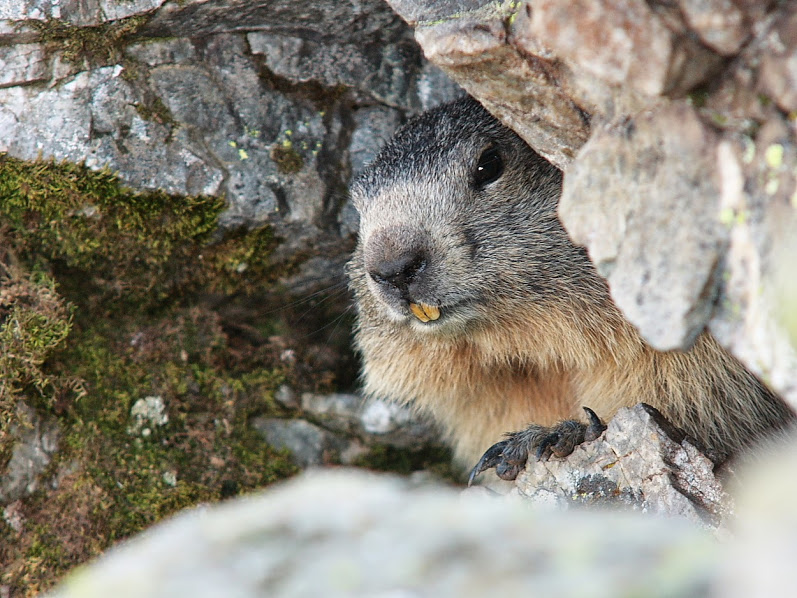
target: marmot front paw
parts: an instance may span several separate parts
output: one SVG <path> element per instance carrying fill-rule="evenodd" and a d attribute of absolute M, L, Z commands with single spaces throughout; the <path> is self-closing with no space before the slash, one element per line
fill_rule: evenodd
<path fill-rule="evenodd" d="M 507 434 L 506 439 L 493 445 L 485 452 L 469 475 L 468 486 L 470 486 L 477 475 L 491 468 L 495 468 L 497 476 L 505 480 L 514 480 L 526 464 L 529 454 L 533 453 L 538 460 L 554 455 L 558 457 L 565 457 L 571 453 L 578 444 L 598 438 L 602 434 L 606 427 L 594 411 L 587 407 L 583 407 L 589 420 L 589 425 L 575 420 L 565 420 L 554 426 L 549 427 L 532 424 L 524 430 Z"/>

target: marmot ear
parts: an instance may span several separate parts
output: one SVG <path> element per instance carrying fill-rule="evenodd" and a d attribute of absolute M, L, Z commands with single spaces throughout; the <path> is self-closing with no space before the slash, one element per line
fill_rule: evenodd
<path fill-rule="evenodd" d="M 493 145 L 489 145 L 482 152 L 473 173 L 473 185 L 478 191 L 485 187 L 485 186 L 494 182 L 501 176 L 504 170 L 504 164 L 500 153 L 497 147 Z"/>

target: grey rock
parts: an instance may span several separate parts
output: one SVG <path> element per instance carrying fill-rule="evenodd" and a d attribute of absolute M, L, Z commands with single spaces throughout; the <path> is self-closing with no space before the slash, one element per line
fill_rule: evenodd
<path fill-rule="evenodd" d="M 718 162 L 723 184 L 721 219 L 728 230 L 729 244 L 725 255 L 721 290 L 709 326 L 713 334 L 754 372 L 793 406 L 797 406 L 797 340 L 788 326 L 795 307 L 787 289 L 793 279 L 793 258 L 797 236 L 797 214 L 793 200 L 797 185 L 793 174 L 797 165 L 797 144 L 788 134 L 789 128 L 784 119 L 771 119 L 759 132 L 754 143 L 749 141 L 743 144 L 725 142 L 719 147 Z"/>
<path fill-rule="evenodd" d="M 305 475 L 269 492 L 186 513 L 109 552 L 92 566 L 78 570 L 49 596 L 63 598 L 92 596 L 198 598 L 221 595 L 238 598 L 266 595 L 284 597 L 472 597 L 490 595 L 618 596 L 638 591 L 648 596 L 705 596 L 718 564 L 719 546 L 713 538 L 683 521 L 657 519 L 617 513 L 541 513 L 523 504 L 474 495 L 462 496 L 453 490 L 427 485 L 413 489 L 397 479 L 342 471 Z"/>
<path fill-rule="evenodd" d="M 327 87 L 345 85 L 355 88 L 391 105 L 406 105 L 408 99 L 416 106 L 413 94 L 409 92 L 419 69 L 420 58 L 417 46 L 408 39 L 397 44 L 381 48 L 368 45 L 340 43 L 258 32 L 254 32 L 247 35 L 251 51 L 256 55 L 262 55 L 266 66 L 277 75 L 298 83 L 316 82 Z"/>
<path fill-rule="evenodd" d="M 139 62 L 152 67 L 167 64 L 189 64 L 198 60 L 195 46 L 187 38 L 175 38 L 171 39 L 152 39 L 132 44 L 125 49 L 126 55 Z"/>
<path fill-rule="evenodd" d="M 420 418 L 412 412 L 409 407 L 378 399 L 364 399 L 361 395 L 336 393 L 323 395 L 308 393 L 304 393 L 301 398 L 302 410 L 331 430 L 355 435 L 369 445 L 378 443 L 403 448 L 417 448 L 436 443 L 440 435 L 428 421 Z"/>
<path fill-rule="evenodd" d="M 3 520 L 18 536 L 24 532 L 25 524 L 25 518 L 22 512 L 22 501 L 18 500 L 5 506 L 3 510 Z M 0 592 L 4 589 L 1 585 L 0 587 Z M 10 589 L 5 591 L 10 592 Z"/>
<path fill-rule="evenodd" d="M 284 407 L 291 409 L 298 409 L 300 405 L 295 391 L 289 386 L 283 383 L 274 394 L 274 399 Z"/>
<path fill-rule="evenodd" d="M 141 34 L 150 37 L 190 37 L 221 33 L 247 31 L 263 31 L 279 33 L 286 36 L 329 41 L 347 39 L 353 43 L 380 40 L 388 43 L 406 34 L 406 30 L 398 17 L 385 7 L 381 0 L 353 0 L 344 3 L 328 0 L 309 3 L 298 3 L 292 0 L 190 0 L 185 2 L 165 4 L 148 22 Z"/>
<path fill-rule="evenodd" d="M 575 241 L 586 246 L 600 273 L 608 279 L 613 299 L 623 312 L 653 346 L 661 350 L 686 348 L 703 329 L 712 312 L 718 284 L 718 267 L 728 236 L 728 230 L 720 221 L 720 202 L 705 199 L 720 196 L 720 184 L 715 172 L 718 139 L 687 104 L 675 104 L 622 123 L 597 130 L 567 172 L 559 209 L 560 217 Z"/>
<path fill-rule="evenodd" d="M 453 101 L 465 95 L 464 90 L 446 75 L 441 69 L 430 63 L 424 63 L 418 76 L 416 84 L 418 98 L 421 110 L 425 111 L 442 104 Z"/>
<path fill-rule="evenodd" d="M 554 164 L 563 167 L 570 162 L 578 148 L 586 141 L 590 126 L 582 111 L 563 91 L 556 82 L 560 69 L 545 59 L 529 61 L 512 45 L 507 43 L 507 30 L 504 23 L 511 15 L 505 10 L 497 10 L 494 5 L 487 5 L 483 10 L 470 12 L 456 12 L 439 21 L 421 21 L 416 30 L 416 38 L 424 50 L 424 55 L 467 91 L 481 101 L 485 107 L 511 127 L 526 141 Z M 392 4 L 400 10 L 404 5 Z"/>
<path fill-rule="evenodd" d="M 340 462 L 342 455 L 351 455 L 357 452 L 349 446 L 351 442 L 305 420 L 296 419 L 257 418 L 252 423 L 253 427 L 261 433 L 268 444 L 278 449 L 285 449 L 290 451 L 293 461 L 302 468 Z"/>
<path fill-rule="evenodd" d="M 16 407 L 18 423 L 10 432 L 15 439 L 10 459 L 0 477 L 0 504 L 6 505 L 33 493 L 42 486 L 41 474 L 45 472 L 58 448 L 60 430 L 55 419 L 43 419 L 31 408 L 21 402 Z"/>
<path fill-rule="evenodd" d="M 363 107 L 355 110 L 352 115 L 354 125 L 349 146 L 349 160 L 352 179 L 362 173 L 364 169 L 375 157 L 379 151 L 390 139 L 395 131 L 402 122 L 404 116 L 398 109 L 377 105 Z M 341 208 L 338 217 L 338 224 L 343 237 L 356 235 L 359 228 L 359 215 L 347 197 Z M 438 99 L 454 99 L 448 97 L 450 92 L 456 90 L 447 89 L 444 82 L 441 92 L 437 93 L 424 88 L 420 91 L 421 103 L 434 102 Z M 451 84 L 446 76 L 445 81 Z"/>
<path fill-rule="evenodd" d="M 102 16 L 104 21 L 109 21 L 121 19 L 136 15 L 148 13 L 160 7 L 166 3 L 166 0 L 127 0 L 121 3 L 115 0 L 97 0 L 100 7 Z"/>
<path fill-rule="evenodd" d="M 9 21 L 58 19 L 77 26 L 95 26 L 105 21 L 120 19 L 148 12 L 163 5 L 166 0 L 127 0 L 120 2 L 113 0 L 0 0 L 0 18 Z"/>
<path fill-rule="evenodd" d="M 345 258 L 358 221 L 344 194 L 353 166 L 358 169 L 406 115 L 453 97 L 461 91 L 438 70 L 424 61 L 408 27 L 380 0 L 303 4 L 285 1 L 194 0 L 187 2 L 87 0 L 0 2 L 0 57 L 5 67 L 0 78 L 0 150 L 24 159 L 60 158 L 116 171 L 124 183 L 136 189 L 161 189 L 174 194 L 207 194 L 227 197 L 229 207 L 221 220 L 224 227 L 271 225 L 283 243 L 272 254 L 275 263 L 290 262 L 317 276 L 316 288 L 332 282 Z M 137 14 L 146 14 L 146 24 L 122 43 L 118 58 L 93 59 L 78 65 L 64 61 L 58 41 L 43 42 L 32 21 L 61 19 L 76 27 L 94 26 Z M 321 254 L 334 274 L 300 264 Z M 359 107 L 372 112 L 369 119 L 354 117 Z M 297 276 L 298 285 L 310 278 Z"/>
<path fill-rule="evenodd" d="M 747 15 L 731 0 L 680 0 L 678 4 L 685 20 L 689 27 L 698 34 L 704 43 L 719 53 L 725 55 L 732 55 L 739 51 L 751 33 L 750 23 L 747 19 Z"/>
<path fill-rule="evenodd" d="M 531 460 L 516 481 L 517 493 L 533 502 L 564 507 L 580 505 L 621 507 L 659 515 L 682 517 L 697 524 L 715 527 L 723 524 L 734 506 L 714 474 L 714 464 L 687 440 L 652 415 L 641 404 L 631 409 L 621 408 L 610 422 L 604 434 L 596 440 L 579 445 L 568 458 L 543 461 Z"/>
<path fill-rule="evenodd" d="M 353 177 L 357 177 L 376 156 L 379 151 L 390 139 L 395 131 L 401 123 L 402 118 L 400 111 L 382 106 L 369 106 L 355 111 L 353 115 L 355 125 L 349 149 L 352 172 Z"/>
<path fill-rule="evenodd" d="M 355 236 L 359 228 L 359 214 L 350 201 L 348 199 L 341 207 L 338 216 L 338 225 L 342 236 Z"/>
<path fill-rule="evenodd" d="M 720 569 L 711 595 L 717 598 L 741 598 L 751 596 L 787 596 L 794 592 L 793 564 L 797 554 L 794 539 L 797 535 L 797 513 L 793 507 L 796 490 L 792 473 L 797 465 L 797 442 L 792 438 L 762 448 L 744 467 L 740 468 L 732 488 L 736 499 L 736 515 L 733 527 L 734 538 L 720 562 Z"/>
<path fill-rule="evenodd" d="M 29 87 L 16 87 L 0 90 L 0 126 L 6 134 L 0 141 L 0 150 L 22 158 L 33 159 L 42 154 L 98 167 L 108 165 L 125 173 L 128 182 L 140 188 L 163 188 L 172 193 L 214 193 L 219 191 L 222 178 L 220 170 L 208 168 L 190 142 L 182 138 L 173 143 L 167 143 L 171 132 L 165 124 L 143 119 L 135 107 L 142 103 L 142 95 L 120 76 L 124 70 L 117 65 L 82 72 L 61 81 L 56 86 L 33 93 Z"/>
<path fill-rule="evenodd" d="M 348 432 L 353 432 L 357 425 L 357 415 L 361 408 L 363 401 L 361 396 L 353 394 L 339 393 L 326 394 L 302 393 L 300 404 L 303 410 L 314 417 L 324 421 L 326 426 L 337 431 Z"/>
<path fill-rule="evenodd" d="M 389 3 L 394 10 L 413 27 L 433 22 L 449 19 L 453 16 L 476 12 L 492 4 L 491 0 L 443 0 L 432 2 L 424 0 L 391 0 Z"/>
<path fill-rule="evenodd" d="M 0 61 L 3 65 L 3 69 L 0 75 L 0 87 L 9 87 L 43 80 L 49 75 L 49 68 L 48 61 L 43 48 L 40 44 L 21 44 L 14 46 L 0 46 Z"/>
<path fill-rule="evenodd" d="M 275 398 L 288 408 L 301 409 L 304 419 L 255 418 L 251 424 L 274 448 L 290 450 L 295 463 L 303 468 L 334 463 L 353 464 L 375 445 L 385 445 L 405 449 L 421 449 L 425 447 L 439 445 L 439 435 L 428 421 L 418 418 L 407 407 L 379 400 L 366 400 L 361 395 L 341 393 L 323 394 L 303 393 L 298 400 L 292 389 L 284 385 L 276 393 Z"/>
<path fill-rule="evenodd" d="M 136 401 L 131 408 L 130 417 L 130 423 L 127 432 L 132 435 L 140 435 L 144 437 L 151 435 L 153 429 L 168 424 L 169 418 L 162 396 L 148 396 Z"/>
<path fill-rule="evenodd" d="M 797 111 L 797 11 L 793 7 L 788 15 L 777 22 L 774 28 L 767 37 L 765 51 L 761 56 L 760 87 L 765 93 L 772 97 L 781 109 L 787 112 Z"/>

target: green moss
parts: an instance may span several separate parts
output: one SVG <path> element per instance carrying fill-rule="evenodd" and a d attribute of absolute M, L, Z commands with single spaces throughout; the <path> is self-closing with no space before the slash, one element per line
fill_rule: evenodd
<path fill-rule="evenodd" d="M 154 96 L 145 102 L 136 103 L 134 107 L 136 111 L 142 119 L 154 122 L 168 127 L 170 131 L 166 141 L 170 142 L 180 123 L 174 117 L 170 110 L 162 100 L 158 96 Z M 134 69 L 128 68 L 124 71 L 126 72 L 135 73 Z"/>
<path fill-rule="evenodd" d="M 709 96 L 708 91 L 702 87 L 697 89 L 693 90 L 687 94 L 687 102 L 696 108 L 703 108 L 706 104 Z"/>
<path fill-rule="evenodd" d="M 0 344 L 4 349 L 0 356 L 0 375 L 3 390 L 18 391 L 29 384 L 41 390 L 49 383 L 40 368 L 48 354 L 65 340 L 71 327 L 71 309 L 55 291 L 55 282 L 45 274 L 24 275 L 13 271 L 0 279 Z"/>
<path fill-rule="evenodd" d="M 59 296 L 53 279 L 41 272 L 30 274 L 23 273 L 16 267 L 7 268 L 0 276 L 0 464 L 4 465 L 9 458 L 13 437 L 9 432 L 13 424 L 20 424 L 16 416 L 16 403 L 24 397 L 51 407 L 60 393 L 72 390 L 77 396 L 83 391 L 80 382 L 71 376 L 52 376 L 43 370 L 43 365 L 52 352 L 63 344 L 72 327 L 72 307 Z"/>
<path fill-rule="evenodd" d="M 272 396 L 283 376 L 266 353 L 253 352 L 236 359 L 216 314 L 199 307 L 186 307 L 144 321 L 139 313 L 111 320 L 75 317 L 75 326 L 65 346 L 54 354 L 48 365 L 52 377 L 67 372 L 82 379 L 87 392 L 62 404 L 62 448 L 53 471 L 71 470 L 54 493 L 39 493 L 26 507 L 32 529 L 6 557 L 11 565 L 0 581 L 16 588 L 46 587 L 74 565 L 98 554 L 112 543 L 137 532 L 179 510 L 203 502 L 215 501 L 283 479 L 297 471 L 285 454 L 268 447 L 249 425 L 250 416 L 262 413 L 281 413 Z M 170 419 L 164 426 L 154 426 L 146 437 L 131 428 L 131 408 L 138 399 L 153 395 L 161 396 Z M 67 507 L 71 516 L 62 517 Z"/>
<path fill-rule="evenodd" d="M 58 418 L 62 444 L 48 475 L 59 477 L 57 490 L 46 488 L 20 502 L 26 529 L 21 535 L 0 521 L 0 583 L 10 586 L 13 595 L 33 595 L 49 587 L 68 569 L 94 556 L 115 542 L 182 508 L 258 488 L 296 472 L 286 455 L 267 446 L 247 422 L 256 414 L 284 415 L 271 396 L 285 376 L 277 354 L 258 337 L 251 341 L 230 335 L 218 310 L 202 298 L 266 294 L 276 275 L 268 257 L 276 242 L 269 228 L 220 232 L 217 223 L 225 202 L 214 198 L 130 192 L 108 171 L 94 172 L 72 163 L 24 162 L 0 154 L 0 410 L 0 463 L 6 463 L 12 439 L 5 432 L 14 418 L 14 405 L 21 399 L 48 418 Z M 146 396 L 161 396 L 170 419 L 166 425 L 153 427 L 146 438 L 132 429 L 131 407 Z"/>
<path fill-rule="evenodd" d="M 270 153 L 271 159 L 275 162 L 280 173 L 285 174 L 294 174 L 300 171 L 304 167 L 304 162 L 302 157 L 292 146 L 288 141 L 283 143 L 273 146 Z"/>
<path fill-rule="evenodd" d="M 32 27 L 39 34 L 41 41 L 53 48 L 57 48 L 67 62 L 80 65 L 85 61 L 91 64 L 110 64 L 119 62 L 122 58 L 122 50 L 126 41 L 138 31 L 148 20 L 147 16 L 137 15 L 122 19 L 108 22 L 95 26 L 81 27 L 56 19 L 49 19 L 45 21 L 27 20 L 20 23 Z"/>
<path fill-rule="evenodd" d="M 714 124 L 720 127 L 724 127 L 728 122 L 728 118 L 726 115 L 716 111 L 712 111 L 711 114 L 711 119 Z"/>
<path fill-rule="evenodd" d="M 199 196 L 173 196 L 160 191 L 138 193 L 125 189 L 114 174 L 107 170 L 96 172 L 75 164 L 48 162 L 24 162 L 0 153 L 0 223 L 0 234 L 11 238 L 21 254 L 46 259 L 62 272 L 66 269 L 85 272 L 103 295 L 152 304 L 203 289 L 215 292 L 238 292 L 264 288 L 274 279 L 268 257 L 276 242 L 269 228 L 231 231 L 219 238 L 218 219 L 225 205 L 222 199 Z"/>
<path fill-rule="evenodd" d="M 357 461 L 356 465 L 379 471 L 387 471 L 407 475 L 413 472 L 421 470 L 430 471 L 440 478 L 459 482 L 460 474 L 452 465 L 452 458 L 451 451 L 447 448 L 441 447 L 428 447 L 421 450 L 401 449 L 394 447 L 379 445 L 372 448 L 370 452 Z"/>

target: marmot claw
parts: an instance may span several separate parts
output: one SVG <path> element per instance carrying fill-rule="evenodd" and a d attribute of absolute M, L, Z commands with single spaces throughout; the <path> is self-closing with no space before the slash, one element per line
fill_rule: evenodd
<path fill-rule="evenodd" d="M 606 427 L 594 411 L 584 406 L 590 424 L 584 424 L 575 420 L 565 420 L 554 426 L 546 427 L 533 424 L 526 429 L 508 434 L 506 439 L 493 445 L 485 452 L 469 475 L 468 486 L 470 486 L 477 475 L 491 468 L 495 468 L 497 474 L 501 479 L 514 480 L 525 465 L 532 450 L 537 460 L 547 459 L 552 455 L 561 458 L 566 457 L 581 443 L 597 439 L 603 432 Z"/>

